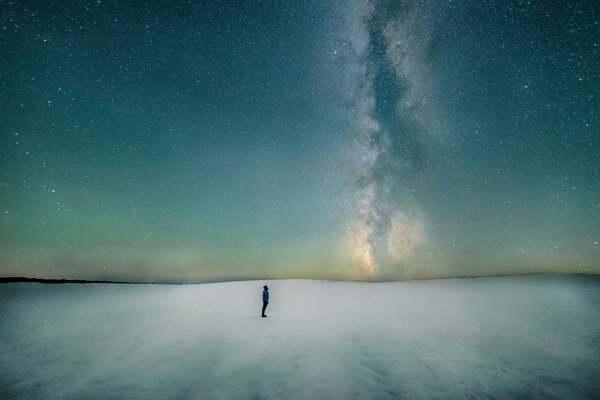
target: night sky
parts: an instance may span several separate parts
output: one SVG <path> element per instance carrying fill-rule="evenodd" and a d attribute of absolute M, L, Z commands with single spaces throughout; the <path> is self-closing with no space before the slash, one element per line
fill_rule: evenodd
<path fill-rule="evenodd" d="M 600 11 L 597 1 L 203 1 L 35 1 L 0 1 L 0 276 L 156 281 L 191 281 L 256 278 L 401 279 L 542 272 L 600 273 Z"/>

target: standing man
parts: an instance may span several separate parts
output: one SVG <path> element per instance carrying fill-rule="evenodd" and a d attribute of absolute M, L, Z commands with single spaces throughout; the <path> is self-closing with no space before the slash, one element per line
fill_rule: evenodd
<path fill-rule="evenodd" d="M 266 285 L 262 288 L 264 289 L 262 295 L 263 300 L 262 315 L 263 318 L 266 317 L 265 312 L 267 305 L 268 305 L 269 297 L 268 287 Z"/>

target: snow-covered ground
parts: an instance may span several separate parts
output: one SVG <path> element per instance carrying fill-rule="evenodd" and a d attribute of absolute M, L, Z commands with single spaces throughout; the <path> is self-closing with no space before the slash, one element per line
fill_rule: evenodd
<path fill-rule="evenodd" d="M 22 283 L 0 285 L 0 399 L 429 399 L 487 398 L 502 399 L 586 399 L 600 396 L 600 279 L 591 277 L 516 277 L 382 283 L 363 283 L 296 280 L 254 281 L 196 285 L 129 285 L 87 284 L 50 285 Z M 272 298 L 265 319 L 260 317 L 262 285 L 268 283 Z"/>

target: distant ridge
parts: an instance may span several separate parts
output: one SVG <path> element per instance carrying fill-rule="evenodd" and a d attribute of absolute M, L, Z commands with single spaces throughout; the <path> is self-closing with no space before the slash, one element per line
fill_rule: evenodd
<path fill-rule="evenodd" d="M 123 281 L 101 280 L 69 279 L 52 279 L 20 277 L 0 277 L 0 284 L 7 283 L 31 283 L 54 284 L 132 284 L 143 285 L 147 284 L 160 285 L 186 285 L 235 282 L 252 281 L 277 280 L 313 280 L 339 282 L 351 282 L 380 283 L 399 282 L 418 281 L 441 280 L 466 279 L 504 278 L 513 277 L 524 277 L 535 276 L 551 278 L 589 278 L 600 279 L 600 274 L 594 273 L 547 273 L 531 272 L 527 273 L 482 275 L 471 275 L 439 277 L 412 279 L 384 280 L 358 280 L 304 278 L 293 277 L 287 278 L 280 278 L 264 277 L 260 278 L 252 277 L 220 277 L 202 280 L 190 281 L 161 280 L 157 281 Z"/>
<path fill-rule="evenodd" d="M 17 277 L 0 277 L 0 284 L 5 283 L 32 283 L 55 284 L 66 284 L 70 283 L 81 284 L 155 284 L 182 285 L 193 284 L 220 283 L 236 281 L 263 280 L 270 278 L 228 278 L 224 277 L 195 281 L 184 282 L 167 280 L 163 281 L 123 281 L 101 280 L 69 279 L 53 279 L 39 278 Z"/>
<path fill-rule="evenodd" d="M 96 283 L 119 284 L 153 284 L 153 282 L 135 282 L 117 281 L 95 280 L 64 279 L 44 279 L 38 278 L 16 277 L 0 277 L 0 283 L 8 283 L 27 282 L 32 283 L 55 284 L 77 283 L 79 284 Z"/>

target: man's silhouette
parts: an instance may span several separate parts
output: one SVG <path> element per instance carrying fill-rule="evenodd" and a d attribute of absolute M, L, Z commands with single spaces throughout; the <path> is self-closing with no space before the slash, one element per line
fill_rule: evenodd
<path fill-rule="evenodd" d="M 262 295 L 263 299 L 262 316 L 263 317 L 268 317 L 265 315 L 265 311 L 268 304 L 269 299 L 269 295 L 268 288 L 266 285 L 262 288 L 264 289 Z"/>

